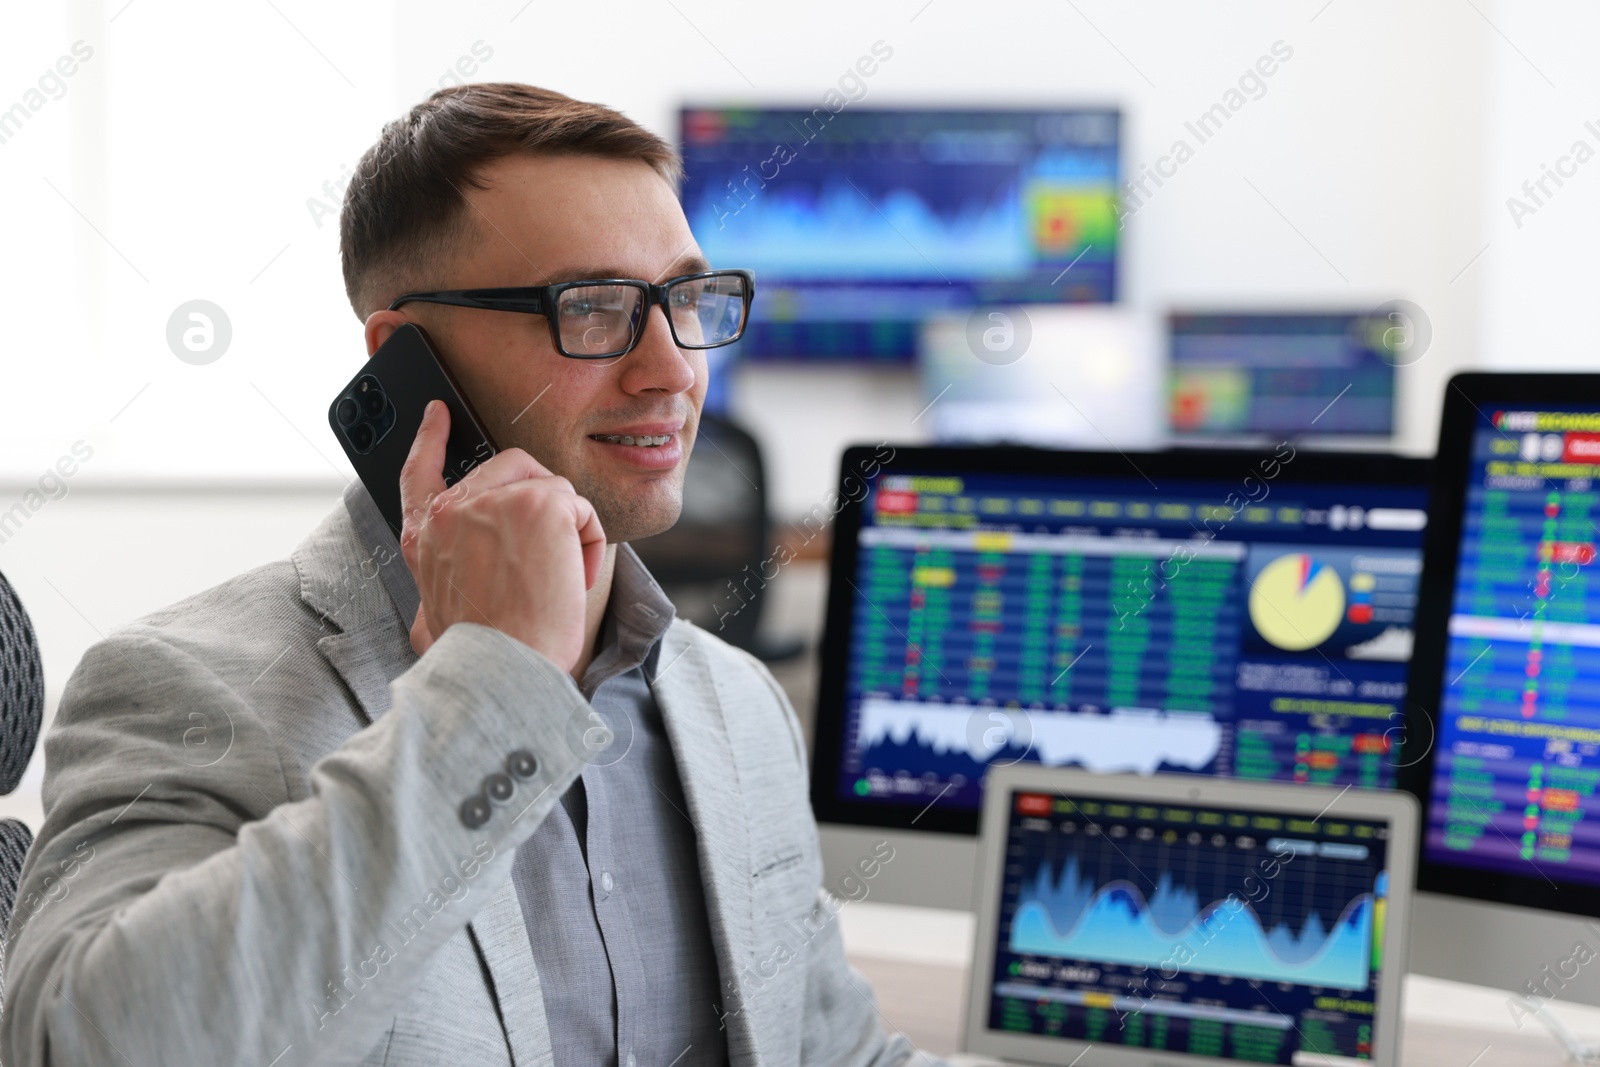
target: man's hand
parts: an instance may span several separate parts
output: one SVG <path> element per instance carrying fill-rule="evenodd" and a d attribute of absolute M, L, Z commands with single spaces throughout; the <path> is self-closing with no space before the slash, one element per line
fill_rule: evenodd
<path fill-rule="evenodd" d="M 585 638 L 586 592 L 600 572 L 607 542 L 591 502 L 578 495 L 567 478 L 555 475 L 520 448 L 502 450 L 447 490 L 442 477 L 450 422 L 448 408 L 438 400 L 430 402 L 399 479 L 404 517 L 400 546 L 422 598 L 411 632 L 412 646 L 420 656 L 454 622 L 472 622 L 495 628 L 525 643 L 570 672 L 581 655 Z"/>

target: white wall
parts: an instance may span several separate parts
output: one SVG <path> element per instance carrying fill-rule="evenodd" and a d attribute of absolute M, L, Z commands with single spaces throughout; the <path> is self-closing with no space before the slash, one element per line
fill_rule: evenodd
<path fill-rule="evenodd" d="M 1593 364 L 1587 321 L 1599 274 L 1590 237 L 1600 219 L 1600 161 L 1589 164 L 1518 229 L 1503 201 L 1560 154 L 1600 110 L 1594 65 L 1586 53 L 1600 15 L 1572 1 L 1517 6 L 1506 0 L 1302 0 L 1198 5 L 1172 0 L 966 4 L 948 0 L 792 5 L 620 0 L 605 7 L 504 2 L 229 5 L 106 1 L 11 7 L 0 43 L 0 110 L 81 38 L 95 53 L 0 151 L 7 342 L 0 363 L 0 511 L 81 439 L 96 449 L 67 500 L 51 502 L 0 548 L 0 563 L 38 616 L 52 695 L 95 634 L 286 550 L 331 504 L 347 471 L 325 426 L 324 404 L 362 358 L 358 326 L 343 297 L 333 219 L 316 224 L 307 204 L 357 160 L 383 123 L 420 98 L 481 41 L 477 78 L 526 80 L 615 105 L 670 137 L 681 100 L 814 103 L 878 39 L 894 48 L 861 105 L 1118 103 L 1127 113 L 1127 168 L 1153 163 L 1278 40 L 1294 55 L 1127 223 L 1124 289 L 1133 305 L 1306 303 L 1362 306 L 1399 295 L 1422 305 L 1433 322 L 1433 348 L 1401 376 L 1400 446 L 1428 451 L 1445 376 L 1464 365 Z M 828 490 L 843 441 L 920 438 L 915 379 L 902 372 L 746 369 L 734 384 L 738 413 L 766 443 L 780 517 L 806 511 Z M 166 346 L 166 320 L 179 303 L 200 296 L 224 305 L 235 327 L 230 351 L 207 367 L 180 362 Z M 80 488 L 195 481 L 246 487 L 275 479 L 300 487 L 288 495 L 156 493 L 97 496 Z"/>
<path fill-rule="evenodd" d="M 1123 285 L 1133 305 L 1296 303 L 1360 306 L 1401 295 L 1420 304 L 1434 321 L 1434 352 L 1402 375 L 1401 446 L 1427 449 L 1443 374 L 1476 360 L 1484 284 L 1504 273 L 1552 303 L 1583 290 L 1577 281 L 1541 288 L 1542 241 L 1571 242 L 1560 223 L 1531 228 L 1461 273 L 1503 219 L 1489 209 L 1509 175 L 1486 180 L 1486 159 L 1516 176 L 1582 115 L 1581 35 L 1508 4 L 1350 0 L 1196 5 L 1170 0 L 1135 3 L 934 3 L 767 5 L 622 0 L 598 23 L 590 6 L 483 2 L 445 6 L 401 0 L 329 7 L 302 0 L 246 7 L 105 0 L 58 9 L 29 6 L 9 15 L 19 31 L 0 42 L 16 95 L 79 39 L 95 54 L 0 152 L 0 194 L 14 206 L 0 278 L 30 312 L 13 316 L 3 389 L 30 402 L 0 425 L 0 478 L 34 477 L 80 438 L 96 449 L 83 478 L 321 478 L 349 473 L 325 429 L 324 403 L 361 356 L 358 326 L 341 291 L 335 220 L 312 215 L 387 120 L 438 86 L 464 57 L 475 78 L 528 80 L 617 106 L 670 137 L 683 100 L 815 103 L 876 40 L 893 48 L 859 105 L 1110 103 L 1128 116 L 1126 165 L 1135 176 L 1184 137 L 1196 152 L 1127 224 Z M 908 418 L 921 409 L 912 377 L 843 371 L 827 380 L 828 406 L 783 403 L 794 372 L 754 372 L 736 390 L 744 416 L 771 447 L 780 509 L 799 514 L 827 490 L 836 444 L 845 439 L 919 434 Z M 210 366 L 181 364 L 166 347 L 166 320 L 179 303 L 202 296 L 223 306 L 234 328 L 229 352 Z M 1184 126 L 1218 100 L 1277 42 L 1293 54 L 1217 135 L 1201 145 Z M 1526 71 L 1477 10 L 1508 26 L 1568 84 L 1563 95 Z M 1483 138 L 1530 139 L 1543 122 L 1553 127 L 1524 152 L 1489 151 Z"/>
<path fill-rule="evenodd" d="M 1401 371 L 1398 445 L 1413 453 L 1430 451 L 1444 378 L 1477 360 L 1482 274 L 1462 270 L 1483 244 L 1483 120 L 1493 30 L 1469 6 L 1446 0 L 1400 4 L 1355 0 L 1195 5 L 1181 2 L 961 4 L 943 0 L 866 5 L 750 5 L 732 15 L 724 4 L 685 0 L 673 6 L 621 4 L 597 43 L 587 8 L 530 8 L 511 23 L 518 5 L 467 5 L 457 31 L 443 32 L 431 6 L 403 3 L 398 35 L 397 108 L 427 88 L 459 38 L 484 39 L 495 51 L 483 75 L 527 80 L 614 105 L 671 137 L 680 100 L 817 102 L 852 61 L 880 39 L 894 49 L 859 105 L 1105 103 L 1122 105 L 1128 118 L 1125 166 L 1135 176 L 1185 137 L 1196 152 L 1127 223 L 1123 283 L 1127 300 L 1151 311 L 1182 304 L 1368 306 L 1400 296 L 1421 305 L 1433 322 L 1433 348 L 1420 363 Z M 829 490 L 839 445 L 849 440 L 921 439 L 924 429 L 909 420 L 925 405 L 912 375 L 877 372 L 749 368 L 734 388 L 739 412 L 767 447 L 780 512 L 801 514 Z M 1218 134 L 1201 145 L 1183 127 L 1214 103 L 1278 40 L 1294 53 Z M 518 28 L 537 11 L 538 33 Z"/>
<path fill-rule="evenodd" d="M 1567 1 L 1532 5 L 1499 4 L 1494 9 L 1495 24 L 1505 36 L 1491 39 L 1484 124 L 1487 144 L 1481 196 L 1483 258 L 1482 363 L 1492 369 L 1600 369 L 1600 344 L 1595 331 L 1596 294 L 1600 292 L 1600 260 L 1594 253 L 1600 226 L 1600 77 L 1591 46 L 1600 32 L 1600 13 L 1593 5 Z M 1542 204 L 1523 192 L 1522 185 L 1544 176 L 1544 167 L 1555 168 L 1580 139 L 1595 156 L 1579 166 L 1576 159 L 1562 165 L 1574 175 L 1535 191 Z M 1534 211 L 1531 215 L 1506 204 L 1513 197 Z"/>

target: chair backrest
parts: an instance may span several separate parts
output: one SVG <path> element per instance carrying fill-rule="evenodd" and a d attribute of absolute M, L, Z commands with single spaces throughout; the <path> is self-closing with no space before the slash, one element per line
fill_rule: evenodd
<path fill-rule="evenodd" d="M 685 475 L 682 512 L 678 524 L 661 534 L 631 543 L 681 614 L 738 647 L 751 648 L 760 614 L 763 563 L 771 554 L 764 468 L 760 447 L 749 433 L 727 418 L 703 411 Z"/>
<path fill-rule="evenodd" d="M 32 756 L 38 736 L 45 700 L 42 664 L 36 637 L 30 620 L 10 583 L 0 573 L 0 794 L 9 794 L 16 788 Z"/>
<path fill-rule="evenodd" d="M 18 785 L 36 747 L 44 706 L 44 688 L 41 658 L 32 624 L 8 580 L 0 573 L 0 794 L 10 794 Z M 28 826 L 17 819 L 0 819 L 0 996 L 3 992 L 5 934 L 13 911 L 22 864 L 34 836 Z"/>

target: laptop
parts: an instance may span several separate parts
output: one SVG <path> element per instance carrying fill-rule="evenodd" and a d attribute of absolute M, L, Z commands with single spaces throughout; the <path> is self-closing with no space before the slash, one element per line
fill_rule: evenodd
<path fill-rule="evenodd" d="M 1112 775 L 1019 762 L 989 771 L 980 827 L 978 909 L 963 1055 L 951 1062 L 969 1065 L 995 1062 L 1086 1067 L 1205 1067 L 1266 1062 L 1311 1067 L 1390 1067 L 1398 1063 L 1401 1000 L 1416 855 L 1418 806 L 1409 793 L 1166 775 Z"/>

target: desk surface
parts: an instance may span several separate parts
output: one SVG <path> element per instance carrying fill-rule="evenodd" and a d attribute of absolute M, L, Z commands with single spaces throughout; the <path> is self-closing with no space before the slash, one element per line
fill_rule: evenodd
<path fill-rule="evenodd" d="M 958 1051 L 965 1012 L 965 993 L 973 929 L 972 914 L 861 901 L 840 910 L 841 931 L 850 961 L 873 984 L 885 1030 L 904 1032 L 917 1047 L 945 1057 Z M 1553 1067 L 1564 1062 L 1562 1046 L 1539 1021 L 1523 1015 L 1520 1028 L 1510 1009 L 1508 992 L 1411 974 L 1404 987 L 1403 1067 Z M 1579 1042 L 1600 1042 L 1600 1008 L 1555 1001 L 1543 1009 L 1560 1020 Z"/>
<path fill-rule="evenodd" d="M 1503 992 L 1413 976 L 1408 980 L 1406 1018 L 1402 1050 L 1403 1067 L 1554 1067 L 1564 1063 L 1560 1046 L 1543 1027 L 1529 1020 L 1519 1032 L 1513 1025 Z M 964 1010 L 966 968 L 852 955 L 851 962 L 873 984 L 886 1030 L 903 1032 L 917 1047 L 941 1056 L 957 1052 Z M 1600 1010 L 1563 1004 L 1561 1017 L 1584 1039 L 1593 1040 Z"/>

